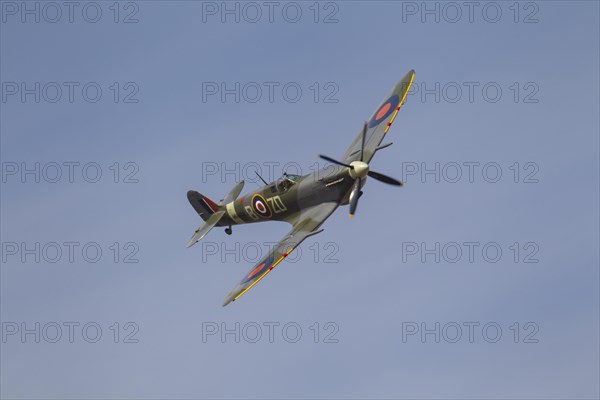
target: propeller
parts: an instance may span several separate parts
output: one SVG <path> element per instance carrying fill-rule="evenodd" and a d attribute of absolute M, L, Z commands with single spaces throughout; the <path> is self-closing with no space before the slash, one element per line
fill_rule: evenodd
<path fill-rule="evenodd" d="M 356 211 L 357 206 L 359 198 L 361 197 L 363 193 L 364 192 L 360 190 L 361 181 L 361 177 L 357 177 L 355 180 L 354 186 L 349 199 L 350 206 L 350 210 L 349 214 L 351 218 L 353 218 Z"/>
<path fill-rule="evenodd" d="M 403 186 L 402 182 L 396 179 L 374 171 L 368 171 L 368 176 L 382 182 L 392 185 L 399 186 Z"/>
<path fill-rule="evenodd" d="M 350 209 L 350 217 L 354 216 L 358 203 L 359 198 L 362 196 L 361 185 L 362 179 L 367 176 L 384 183 L 397 186 L 403 186 L 402 182 L 396 179 L 374 171 L 370 171 L 368 164 L 364 162 L 364 148 L 368 126 L 366 121 L 362 132 L 360 155 L 360 161 L 354 161 L 349 164 L 344 163 L 327 156 L 319 154 L 320 158 L 332 163 L 348 168 L 349 168 L 351 177 L 355 179 L 355 182 L 349 199 Z"/>

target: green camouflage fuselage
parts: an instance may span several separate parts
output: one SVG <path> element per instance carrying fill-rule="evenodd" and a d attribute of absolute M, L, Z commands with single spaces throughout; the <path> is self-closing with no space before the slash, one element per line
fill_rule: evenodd
<path fill-rule="evenodd" d="M 219 207 L 225 214 L 218 224 L 220 226 L 227 226 L 266 221 L 270 220 L 285 221 L 292 219 L 304 209 L 326 202 L 347 203 L 347 198 L 354 183 L 347 168 L 341 168 L 333 164 L 328 167 L 307 175 L 295 177 L 295 183 L 286 188 L 283 183 L 286 177 L 262 187 L 255 191 L 241 196 L 235 200 Z"/>

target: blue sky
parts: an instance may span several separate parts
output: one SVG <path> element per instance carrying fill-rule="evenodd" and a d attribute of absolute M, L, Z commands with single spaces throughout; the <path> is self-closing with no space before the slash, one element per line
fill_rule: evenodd
<path fill-rule="evenodd" d="M 38 4 L 39 15 L 23 13 L 23 2 L 2 2 L 0 37 L 2 190 L 1 195 L 1 396 L 14 398 L 599 398 L 599 345 L 599 7 L 597 1 L 481 2 L 470 12 L 462 3 L 426 3 L 430 10 L 439 10 L 439 22 L 417 2 L 278 2 L 269 23 L 268 9 L 259 1 L 262 17 L 252 24 L 253 10 L 238 2 L 240 22 L 222 10 L 222 3 L 143 1 L 118 4 L 118 15 L 113 2 L 77 3 L 69 22 L 69 9 Z M 369 181 L 353 221 L 342 207 L 324 225 L 325 231 L 303 243 L 298 261 L 283 263 L 240 300 L 222 309 L 223 298 L 252 266 L 252 251 L 279 240 L 289 230 L 286 224 L 272 223 L 235 227 L 231 237 L 216 229 L 190 250 L 184 246 L 201 221 L 186 200 L 186 191 L 192 188 L 219 201 L 240 178 L 252 179 L 255 165 L 270 179 L 269 164 L 278 177 L 287 162 L 309 173 L 319 152 L 339 158 L 390 89 L 409 69 L 416 69 L 415 87 L 387 136 L 395 145 L 380 152 L 371 164 L 374 170 L 407 180 L 402 190 Z M 239 96 L 202 93 L 209 85 L 236 89 Z M 293 90 L 299 87 L 303 95 L 294 103 Z M 71 263 L 66 243 L 74 243 Z M 256 86 L 265 89 L 254 103 Z M 57 324 L 63 335 L 54 341 Z M 96 326 L 103 333 L 93 342 Z M 458 164 L 462 177 L 453 179 Z M 259 186 L 247 181 L 246 191 Z M 457 325 L 463 334 L 454 341 Z M 103 95 L 94 103 L 97 87 Z M 257 325 L 262 335 L 254 341 Z"/>

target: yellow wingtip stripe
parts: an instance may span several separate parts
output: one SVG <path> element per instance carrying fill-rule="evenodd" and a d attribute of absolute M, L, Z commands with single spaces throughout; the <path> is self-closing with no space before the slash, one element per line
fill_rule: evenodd
<path fill-rule="evenodd" d="M 261 280 L 282 261 L 285 257 L 286 256 L 282 256 L 266 271 L 260 276 L 249 286 L 245 289 L 232 300 L 236 300 L 244 294 L 249 290 Z M 295 248 L 291 248 L 287 253 L 288 256 L 294 249 Z"/>
<path fill-rule="evenodd" d="M 384 134 L 386 134 L 391 126 L 391 125 L 395 119 L 402 105 L 403 105 L 409 91 L 412 85 L 414 79 L 415 73 L 413 72 L 406 91 L 405 92 L 400 102 L 398 107 L 396 109 L 390 121 L 386 127 L 384 131 Z"/>

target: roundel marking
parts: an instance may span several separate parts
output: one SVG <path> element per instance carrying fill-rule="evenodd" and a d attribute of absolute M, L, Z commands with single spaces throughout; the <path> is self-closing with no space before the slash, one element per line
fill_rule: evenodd
<path fill-rule="evenodd" d="M 265 218 L 271 218 L 272 214 L 272 213 L 265 199 L 259 194 L 255 194 L 252 198 L 251 202 L 254 210 L 260 217 Z"/>
<path fill-rule="evenodd" d="M 274 255 L 270 255 L 266 260 L 251 271 L 241 283 L 242 284 L 252 281 L 255 277 L 259 277 L 263 275 L 266 271 L 272 269 L 272 265 L 274 264 Z"/>
<path fill-rule="evenodd" d="M 369 122 L 368 127 L 372 128 L 376 126 L 384 120 L 395 111 L 400 102 L 400 99 L 398 95 L 394 94 L 384 102 L 380 108 L 376 112 L 372 119 Z"/>
<path fill-rule="evenodd" d="M 382 106 L 375 117 L 375 119 L 379 120 L 380 119 L 388 112 L 391 107 L 391 103 L 387 102 L 383 107 Z"/>
<path fill-rule="evenodd" d="M 253 277 L 263 269 L 266 263 L 263 263 L 259 265 L 248 274 L 247 278 L 250 279 Z"/>

